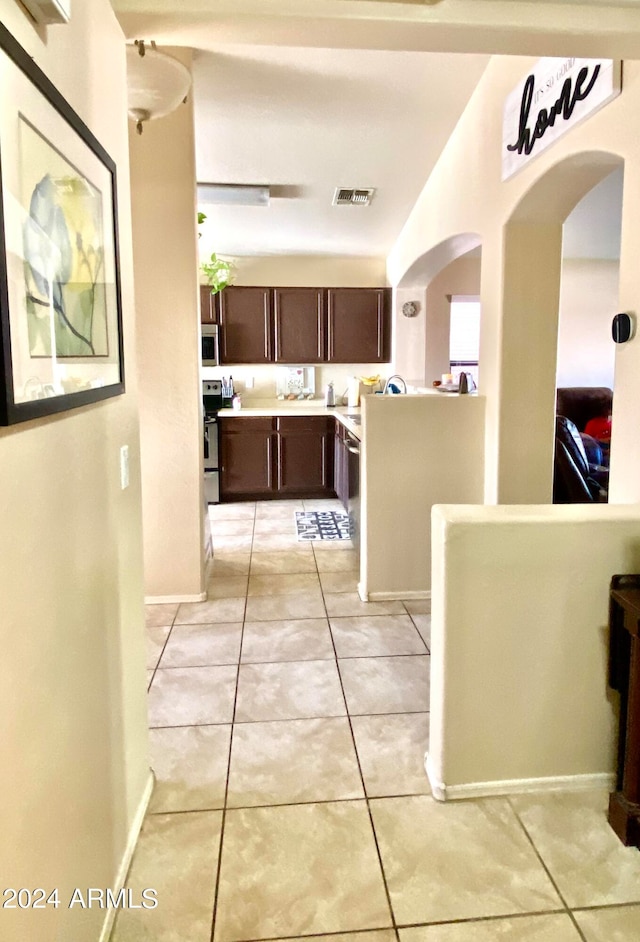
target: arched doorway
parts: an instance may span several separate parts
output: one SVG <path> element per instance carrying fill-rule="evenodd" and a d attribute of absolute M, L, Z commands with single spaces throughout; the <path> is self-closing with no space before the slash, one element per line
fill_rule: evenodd
<path fill-rule="evenodd" d="M 498 368 L 490 379 L 491 393 L 488 414 L 488 434 L 494 440 L 489 446 L 496 460 L 488 469 L 487 488 L 488 500 L 500 503 L 550 503 L 552 484 L 558 320 L 562 258 L 562 226 L 569 213 L 584 195 L 613 170 L 624 165 L 619 156 L 603 152 L 590 152 L 572 156 L 554 166 L 528 190 L 504 226 L 501 329 L 498 341 Z"/>

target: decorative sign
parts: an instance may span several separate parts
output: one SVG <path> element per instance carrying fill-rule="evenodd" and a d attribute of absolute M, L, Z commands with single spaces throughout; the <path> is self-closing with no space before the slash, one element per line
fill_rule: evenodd
<path fill-rule="evenodd" d="M 621 86 L 621 62 L 612 60 L 573 58 L 543 58 L 538 61 L 529 75 L 514 89 L 505 102 L 503 121 L 502 164 L 502 180 L 508 179 L 565 133 L 620 94 Z"/>

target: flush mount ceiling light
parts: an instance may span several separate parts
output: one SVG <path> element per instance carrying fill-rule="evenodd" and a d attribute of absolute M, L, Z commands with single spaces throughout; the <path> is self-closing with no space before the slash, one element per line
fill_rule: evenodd
<path fill-rule="evenodd" d="M 376 189 L 372 188 L 336 188 L 334 194 L 332 205 L 369 205 Z"/>
<path fill-rule="evenodd" d="M 190 89 L 192 80 L 190 72 L 186 66 L 173 57 L 157 49 L 154 42 L 147 44 L 141 40 L 136 40 L 134 45 L 127 45 L 128 114 L 135 121 L 138 134 L 142 133 L 143 122 L 165 116 L 175 110 L 185 99 Z"/>
<path fill-rule="evenodd" d="M 220 183 L 197 183 L 197 198 L 199 203 L 264 206 L 269 205 L 270 197 L 270 189 L 268 185 L 228 184 Z"/>

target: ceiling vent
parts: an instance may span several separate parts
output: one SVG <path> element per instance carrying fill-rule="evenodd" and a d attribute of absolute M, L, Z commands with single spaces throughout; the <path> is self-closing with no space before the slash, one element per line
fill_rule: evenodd
<path fill-rule="evenodd" d="M 336 188 L 333 200 L 333 205 L 369 205 L 375 191 L 374 188 L 365 189 L 347 188 Z"/>

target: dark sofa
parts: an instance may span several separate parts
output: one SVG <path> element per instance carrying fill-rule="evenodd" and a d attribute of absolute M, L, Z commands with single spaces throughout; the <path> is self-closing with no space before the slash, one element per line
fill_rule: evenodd
<path fill-rule="evenodd" d="M 580 432 L 583 432 L 588 421 L 593 418 L 606 417 L 611 415 L 613 391 L 607 387 L 565 387 L 557 389 L 556 406 L 556 414 L 564 416 L 573 422 Z"/>

